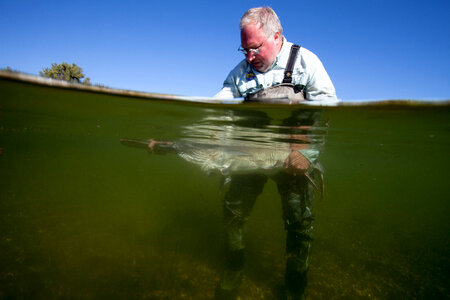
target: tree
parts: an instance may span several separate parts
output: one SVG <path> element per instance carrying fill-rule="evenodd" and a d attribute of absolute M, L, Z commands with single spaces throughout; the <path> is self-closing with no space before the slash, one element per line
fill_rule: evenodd
<path fill-rule="evenodd" d="M 4 68 L 0 69 L 2 71 L 13 73 L 18 73 L 18 71 L 12 69 L 11 67 L 7 66 Z"/>
<path fill-rule="evenodd" d="M 71 65 L 66 62 L 60 64 L 52 63 L 51 68 L 44 68 L 40 73 L 41 76 L 51 78 L 63 80 L 76 83 L 80 83 L 90 85 L 90 80 L 87 76 L 82 82 L 82 80 L 85 76 L 83 73 L 82 68 L 73 63 Z"/>

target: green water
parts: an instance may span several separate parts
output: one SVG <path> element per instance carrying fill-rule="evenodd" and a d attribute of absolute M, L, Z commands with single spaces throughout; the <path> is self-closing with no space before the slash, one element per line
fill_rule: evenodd
<path fill-rule="evenodd" d="M 36 86 L 10 81 L 0 80 L 0 299 L 212 299 L 223 265 L 223 249 L 220 177 L 208 175 L 175 155 L 156 155 L 121 145 L 122 138 L 179 140 L 187 137 L 186 128 L 212 115 L 219 117 L 242 110 L 270 115 L 276 128 L 295 108 L 267 106 L 206 105 L 152 101 Z M 315 237 L 311 257 L 307 295 L 309 299 L 449 299 L 450 235 L 448 176 L 450 145 L 450 107 L 377 106 L 326 108 L 321 119 L 329 125 L 325 138 L 321 159 L 325 169 L 325 199 L 315 201 Z M 243 283 L 239 290 L 240 299 L 277 299 L 284 275 L 284 233 L 279 196 L 275 184 L 269 181 L 258 199 L 248 224 L 246 264 Z M 217 126 L 232 126 L 228 118 Z M 208 136 L 196 137 L 207 140 Z"/>

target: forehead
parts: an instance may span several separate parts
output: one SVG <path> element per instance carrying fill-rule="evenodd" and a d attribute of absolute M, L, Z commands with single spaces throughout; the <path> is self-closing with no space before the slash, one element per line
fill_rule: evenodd
<path fill-rule="evenodd" d="M 242 47 L 246 48 L 250 48 L 258 46 L 262 43 L 267 39 L 263 30 L 259 24 L 255 23 L 250 23 L 243 27 L 241 31 L 241 43 Z"/>

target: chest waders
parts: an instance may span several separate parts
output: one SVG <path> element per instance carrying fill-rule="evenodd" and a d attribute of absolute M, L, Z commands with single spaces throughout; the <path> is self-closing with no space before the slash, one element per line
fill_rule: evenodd
<path fill-rule="evenodd" d="M 276 182 L 281 199 L 286 233 L 286 260 L 285 289 L 286 299 L 303 299 L 304 291 L 307 284 L 307 273 L 309 265 L 309 256 L 312 240 L 313 223 L 314 217 L 312 213 L 313 201 L 313 181 L 311 185 L 306 176 L 294 176 L 285 172 L 281 172 L 270 178 Z M 257 197 L 261 194 L 268 177 L 262 174 L 250 174 L 246 175 L 232 175 L 230 186 L 223 199 L 224 225 L 225 236 L 227 245 L 225 269 L 216 288 L 215 299 L 237 299 L 237 291 L 242 281 L 244 262 L 244 240 L 245 226 Z M 292 83 L 292 76 L 295 63 L 300 49 L 299 45 L 292 45 L 289 57 L 284 74 L 283 82 L 274 86 L 247 96 L 245 101 L 251 102 L 295 104 L 305 100 L 303 92 L 304 86 L 297 86 Z M 311 161 L 312 166 L 317 164 Z"/>
<path fill-rule="evenodd" d="M 256 93 L 248 95 L 245 99 L 245 101 L 254 102 L 260 102 L 285 103 L 294 104 L 305 100 L 303 91 L 305 87 L 301 85 L 299 86 L 292 84 L 292 76 L 295 64 L 299 51 L 301 47 L 298 45 L 292 45 L 290 53 L 284 74 L 284 78 L 282 83 L 273 86 L 262 90 Z"/>

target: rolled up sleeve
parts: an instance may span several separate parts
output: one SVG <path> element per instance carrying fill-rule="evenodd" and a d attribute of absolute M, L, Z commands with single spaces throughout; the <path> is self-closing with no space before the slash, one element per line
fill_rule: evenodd
<path fill-rule="evenodd" d="M 221 99 L 231 99 L 236 98 L 241 96 L 235 94 L 233 87 L 224 84 L 223 88 L 216 94 L 215 93 L 214 98 Z"/>

